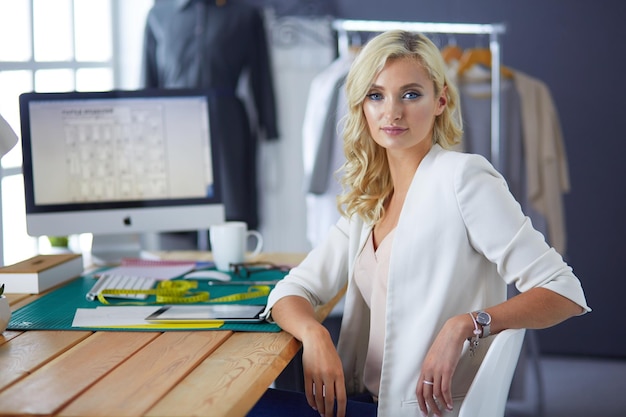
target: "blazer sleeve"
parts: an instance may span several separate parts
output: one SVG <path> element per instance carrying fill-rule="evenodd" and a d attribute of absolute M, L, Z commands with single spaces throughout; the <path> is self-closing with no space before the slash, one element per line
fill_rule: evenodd
<path fill-rule="evenodd" d="M 544 287 L 565 296 L 582 307 L 586 312 L 591 310 L 587 305 L 580 281 L 573 273 L 572 269 L 555 249 L 548 246 L 543 235 L 533 227 L 530 219 L 524 215 L 519 204 L 509 191 L 505 180 L 482 156 L 472 155 L 460 163 L 455 174 L 455 190 L 458 206 L 472 246 L 497 266 L 498 274 L 509 284 L 513 284 L 522 292 L 535 287 Z"/>
<path fill-rule="evenodd" d="M 293 268 L 285 278 L 279 282 L 269 295 L 267 308 L 263 314 L 268 317 L 272 307 L 278 300 L 284 297 L 294 295 L 305 298 L 315 307 L 327 303 L 346 285 L 348 279 L 349 251 L 348 243 L 349 221 L 342 217 L 331 230 L 324 242 L 311 251 L 299 265 Z"/>

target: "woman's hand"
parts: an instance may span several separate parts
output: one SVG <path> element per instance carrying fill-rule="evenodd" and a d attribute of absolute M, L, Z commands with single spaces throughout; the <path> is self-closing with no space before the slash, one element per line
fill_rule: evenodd
<path fill-rule="evenodd" d="M 321 416 L 330 417 L 334 416 L 334 404 L 337 400 L 337 417 L 344 417 L 347 400 L 342 364 L 329 333 L 325 327 L 321 326 L 310 331 L 303 337 L 303 360 L 305 392 L 308 403 L 311 407 L 319 412 Z"/>
<path fill-rule="evenodd" d="M 304 298 L 297 296 L 289 296 L 279 300 L 273 307 L 272 316 L 282 329 L 290 333 L 303 343 L 303 361 L 305 392 L 308 404 L 324 417 L 332 417 L 334 413 L 335 400 L 337 405 L 337 417 L 344 417 L 346 408 L 347 400 L 342 364 L 331 337 L 329 331 L 316 320 L 312 305 Z"/>
<path fill-rule="evenodd" d="M 441 416 L 444 409 L 453 410 L 453 404 L 451 390 L 451 382 L 462 352 L 463 344 L 467 338 L 468 328 L 468 322 L 472 319 L 467 315 L 460 315 L 448 320 L 435 339 L 424 360 L 416 388 L 416 393 L 419 407 L 423 415 L 428 415 L 429 408 L 436 416 Z"/>

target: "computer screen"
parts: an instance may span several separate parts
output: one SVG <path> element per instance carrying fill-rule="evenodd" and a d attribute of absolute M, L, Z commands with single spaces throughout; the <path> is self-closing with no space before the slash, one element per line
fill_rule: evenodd
<path fill-rule="evenodd" d="M 95 246 L 99 236 L 126 235 L 150 232 L 201 230 L 225 220 L 217 167 L 218 141 L 212 140 L 209 122 L 209 96 L 204 90 L 155 90 L 49 93 L 25 93 L 20 96 L 20 105 L 27 232 L 33 236 L 65 236 L 81 233 L 93 233 Z"/>

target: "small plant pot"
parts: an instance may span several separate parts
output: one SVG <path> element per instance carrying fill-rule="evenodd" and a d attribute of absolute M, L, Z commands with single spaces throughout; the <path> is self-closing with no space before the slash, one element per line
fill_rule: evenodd
<path fill-rule="evenodd" d="M 2 333 L 6 328 L 10 320 L 11 316 L 11 312 L 8 300 L 4 295 L 0 295 L 0 333 Z"/>

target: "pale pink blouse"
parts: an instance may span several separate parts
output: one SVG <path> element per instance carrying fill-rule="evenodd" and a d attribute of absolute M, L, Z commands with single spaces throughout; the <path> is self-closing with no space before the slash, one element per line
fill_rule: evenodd
<path fill-rule="evenodd" d="M 371 394 L 377 397 L 379 392 L 385 333 L 386 300 L 389 265 L 394 229 L 383 239 L 378 248 L 374 251 L 373 235 L 371 231 L 365 246 L 355 262 L 354 276 L 356 285 L 370 310 L 370 331 L 363 379 L 365 386 Z"/>

